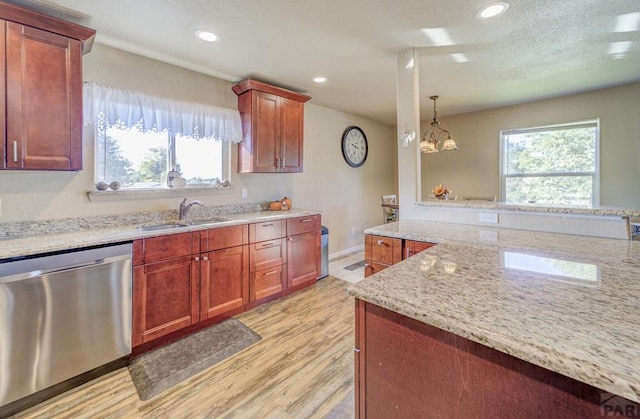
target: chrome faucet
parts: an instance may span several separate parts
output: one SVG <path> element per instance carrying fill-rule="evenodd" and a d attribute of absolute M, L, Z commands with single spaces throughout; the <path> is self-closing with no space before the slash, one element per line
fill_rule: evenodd
<path fill-rule="evenodd" d="M 183 201 L 181 203 L 179 209 L 179 220 L 185 220 L 191 208 L 194 204 L 196 205 L 203 206 L 202 202 L 199 200 L 194 200 L 187 204 L 187 202 L 188 198 L 185 197 Z"/>

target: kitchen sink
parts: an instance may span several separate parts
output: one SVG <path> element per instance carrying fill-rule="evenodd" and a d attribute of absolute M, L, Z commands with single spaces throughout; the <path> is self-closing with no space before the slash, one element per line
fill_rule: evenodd
<path fill-rule="evenodd" d="M 178 229 L 191 226 L 196 226 L 214 224 L 223 222 L 232 221 L 228 218 L 224 217 L 213 217 L 208 219 L 191 221 L 179 221 L 147 226 L 141 226 L 137 227 L 138 230 L 143 231 L 156 231 L 163 230 Z"/>
<path fill-rule="evenodd" d="M 224 217 L 215 217 L 203 220 L 191 221 L 188 222 L 188 225 L 192 225 L 196 226 L 197 225 L 201 225 L 214 224 L 223 222 L 232 221 L 228 218 Z"/>
<path fill-rule="evenodd" d="M 146 226 L 141 226 L 137 227 L 138 230 L 143 231 L 152 231 L 163 230 L 172 229 L 183 228 L 189 226 L 189 224 L 185 223 L 166 223 L 162 224 Z"/>

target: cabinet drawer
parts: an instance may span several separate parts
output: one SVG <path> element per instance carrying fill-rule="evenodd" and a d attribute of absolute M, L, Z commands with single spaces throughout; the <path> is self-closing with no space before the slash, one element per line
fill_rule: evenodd
<path fill-rule="evenodd" d="M 286 277 L 286 265 L 282 265 L 251 273 L 250 276 L 250 301 L 255 301 L 270 296 L 279 294 L 283 291 L 283 287 Z"/>
<path fill-rule="evenodd" d="M 200 232 L 200 238 L 201 252 L 213 251 L 238 246 L 248 243 L 248 225 L 238 225 L 240 226 L 235 226 L 212 229 Z"/>
<path fill-rule="evenodd" d="M 287 219 L 287 234 L 288 236 L 299 234 L 316 231 L 320 230 L 320 215 L 311 215 L 313 216 L 299 217 Z"/>
<path fill-rule="evenodd" d="M 280 265 L 286 262 L 286 239 L 277 239 L 251 244 L 250 247 L 250 273 Z"/>
<path fill-rule="evenodd" d="M 200 252 L 199 245 L 199 237 L 198 233 L 181 233 L 162 236 L 141 239 L 142 247 L 143 263 L 148 263 L 165 259 L 191 255 Z"/>
<path fill-rule="evenodd" d="M 390 265 L 394 264 L 402 260 L 402 239 L 391 238 L 383 236 L 371 235 L 366 235 L 365 240 L 365 259 L 374 262 Z"/>
<path fill-rule="evenodd" d="M 260 223 L 249 224 L 249 233 L 250 243 L 254 243 L 281 238 L 286 236 L 286 224 L 284 220 L 276 220 L 272 221 L 268 221 Z"/>

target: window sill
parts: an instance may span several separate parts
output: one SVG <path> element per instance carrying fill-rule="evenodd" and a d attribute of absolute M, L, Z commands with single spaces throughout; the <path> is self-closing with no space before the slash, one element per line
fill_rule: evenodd
<path fill-rule="evenodd" d="M 137 189 L 110 191 L 88 191 L 87 196 L 91 202 L 120 201 L 127 200 L 156 199 L 182 197 L 186 194 L 209 195 L 225 195 L 234 192 L 234 186 L 228 186 L 226 187 L 190 187 L 171 189 Z"/>

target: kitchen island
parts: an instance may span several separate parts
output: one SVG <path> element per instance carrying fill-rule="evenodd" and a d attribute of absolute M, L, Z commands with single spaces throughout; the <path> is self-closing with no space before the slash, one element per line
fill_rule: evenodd
<path fill-rule="evenodd" d="M 410 220 L 406 220 L 365 230 L 367 234 L 436 243 L 433 247 L 386 269 L 349 288 L 348 292 L 356 298 L 356 411 L 359 417 L 547 417 L 591 417 L 615 411 L 638 414 L 640 398 L 640 313 L 640 242 Z"/>

